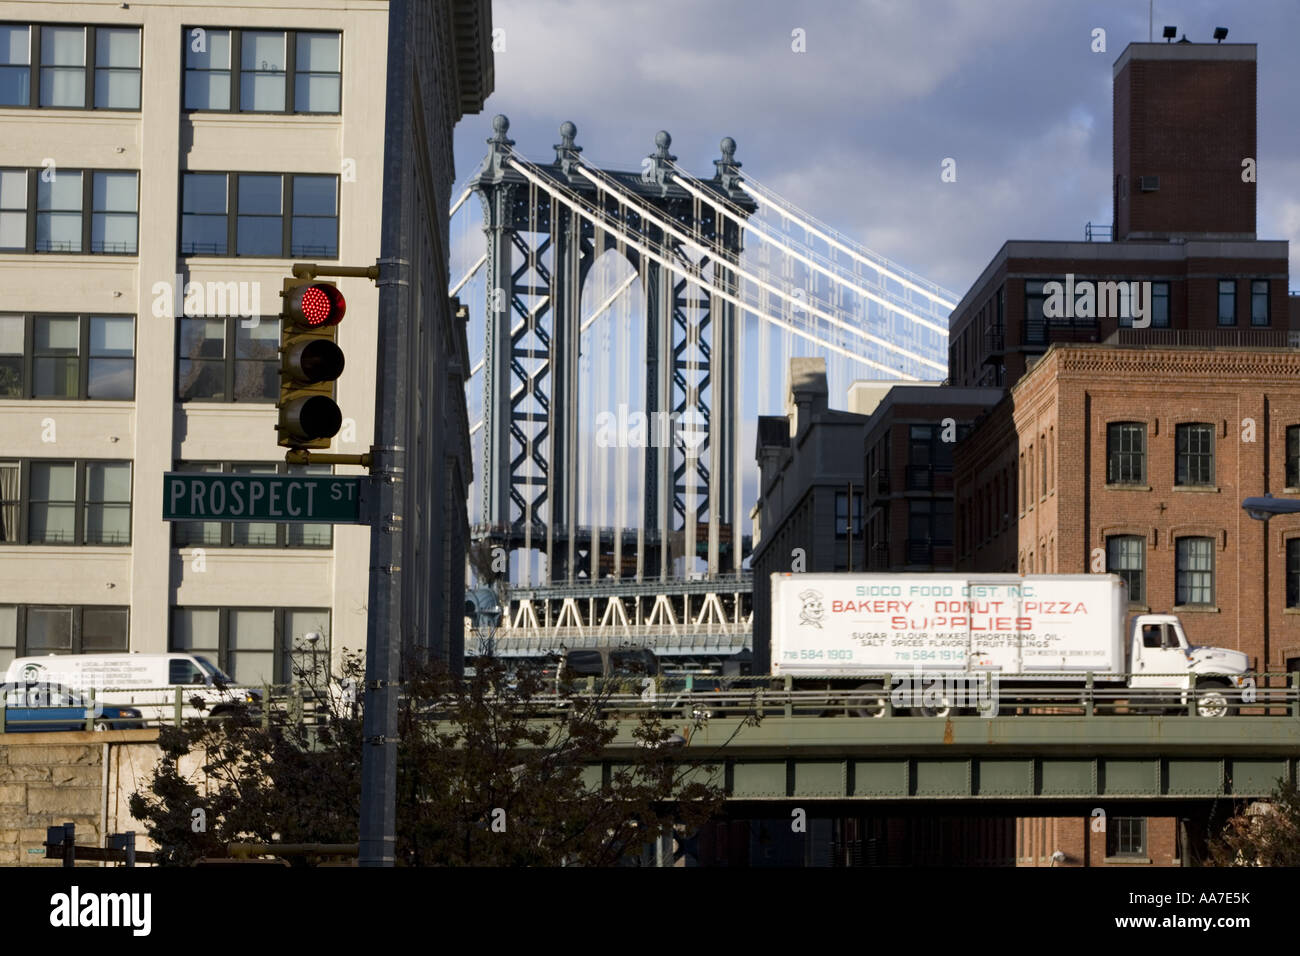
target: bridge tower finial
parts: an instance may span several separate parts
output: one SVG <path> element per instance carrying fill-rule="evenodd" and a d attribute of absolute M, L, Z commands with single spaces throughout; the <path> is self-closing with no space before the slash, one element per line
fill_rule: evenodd
<path fill-rule="evenodd" d="M 736 143 L 734 139 L 728 136 L 723 138 L 720 143 L 721 159 L 713 161 L 716 168 L 716 178 L 721 184 L 724 190 L 733 195 L 740 194 L 739 184 L 742 180 L 738 170 L 743 164 L 735 159 Z"/>
<path fill-rule="evenodd" d="M 487 172 L 494 178 L 499 179 L 504 172 L 515 141 L 507 136 L 510 125 L 509 119 L 503 114 L 498 114 L 492 119 L 493 135 L 486 141 L 490 147 L 487 160 L 488 166 Z"/>
<path fill-rule="evenodd" d="M 677 158 L 668 151 L 672 141 L 671 135 L 666 130 L 660 130 L 655 135 L 656 151 L 648 156 L 642 164 L 642 181 L 648 183 L 657 183 L 666 194 L 668 183 L 668 176 L 673 172 L 672 165 Z"/>
<path fill-rule="evenodd" d="M 577 130 L 576 125 L 571 121 L 564 121 L 559 128 L 561 143 L 554 146 L 556 153 L 556 164 L 560 166 L 565 174 L 571 178 L 576 175 L 575 167 L 581 163 L 579 155 L 582 151 L 582 147 L 575 145 Z"/>

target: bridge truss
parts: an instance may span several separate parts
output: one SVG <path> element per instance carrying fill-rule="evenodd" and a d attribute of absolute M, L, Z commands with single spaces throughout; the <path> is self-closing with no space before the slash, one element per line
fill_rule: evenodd
<path fill-rule="evenodd" d="M 553 163 L 535 164 L 514 150 L 506 117 L 497 116 L 483 163 L 453 207 L 452 293 L 475 303 L 469 341 L 482 343 L 467 390 L 476 458 L 471 520 L 481 579 L 501 574 L 504 555 L 511 585 L 534 596 L 509 599 L 502 626 L 529 647 L 579 635 L 555 628 L 581 627 L 584 641 L 610 620 L 630 622 L 616 637 L 667 649 L 672 627 L 692 629 L 699 612 L 748 629 L 750 587 L 743 568 L 750 543 L 742 524 L 756 495 L 752 429 L 759 415 L 782 411 L 789 357 L 825 355 L 832 389 L 844 391 L 854 379 L 939 380 L 947 371 L 947 317 L 957 297 L 819 222 L 740 170 L 735 141 L 725 138 L 711 179 L 695 178 L 677 164 L 667 132 L 655 136 L 655 150 L 633 171 L 603 167 L 583 158 L 574 123 L 562 124 Z M 641 587 L 653 583 L 679 618 L 643 619 Z M 481 238 L 473 237 L 473 216 L 458 213 L 474 192 L 482 207 Z M 699 581 L 711 597 L 692 609 L 681 585 Z M 596 584 L 613 592 L 583 606 Z"/>

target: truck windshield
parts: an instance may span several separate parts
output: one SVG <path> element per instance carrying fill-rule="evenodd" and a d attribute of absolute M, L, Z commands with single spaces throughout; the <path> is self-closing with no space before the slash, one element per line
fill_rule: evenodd
<path fill-rule="evenodd" d="M 214 665 L 207 658 L 200 656 L 196 656 L 195 659 L 209 677 L 211 679 L 223 683 L 229 684 L 234 683 L 233 679 Z"/>

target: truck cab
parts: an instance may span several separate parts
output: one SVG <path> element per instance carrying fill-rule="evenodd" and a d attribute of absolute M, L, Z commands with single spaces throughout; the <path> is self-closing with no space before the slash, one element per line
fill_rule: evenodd
<path fill-rule="evenodd" d="M 1228 697 L 1236 699 L 1240 694 L 1227 692 L 1247 686 L 1242 676 L 1248 669 L 1248 660 L 1242 652 L 1215 647 L 1190 645 L 1179 619 L 1176 615 L 1142 614 L 1132 618 L 1129 645 L 1129 686 L 1136 688 L 1168 688 L 1183 691 L 1179 702 L 1186 704 L 1186 691 L 1198 688 L 1202 690 L 1198 707 L 1205 716 L 1217 716 L 1229 708 Z"/>

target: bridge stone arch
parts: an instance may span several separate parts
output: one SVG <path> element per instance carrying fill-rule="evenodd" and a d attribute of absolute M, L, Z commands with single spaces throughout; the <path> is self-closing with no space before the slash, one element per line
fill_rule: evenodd
<path fill-rule="evenodd" d="M 716 289 L 735 292 L 734 266 L 742 251 L 742 228 L 673 182 L 678 173 L 668 132 L 656 133 L 654 150 L 636 171 L 598 169 L 583 162 L 574 123 L 562 123 L 553 164 L 531 164 L 514 151 L 506 116 L 496 116 L 485 159 L 471 184 L 481 199 L 487 243 L 487 286 L 481 493 L 472 537 L 514 550 L 546 553 L 547 580 L 558 583 L 594 576 L 604 549 L 617 550 L 613 535 L 628 538 L 622 549 L 638 554 L 635 578 L 671 578 L 674 558 L 705 559 L 710 575 L 741 570 L 740 504 L 736 499 L 737 307 L 689 281 L 627 242 L 649 248 L 657 257 L 702 276 Z M 645 413 L 695 423 L 698 444 L 689 455 L 683 445 L 645 448 L 640 528 L 593 531 L 578 524 L 577 479 L 583 449 L 577 419 L 582 288 L 596 261 L 609 249 L 619 250 L 641 277 L 644 297 Z M 724 138 L 713 178 L 691 183 L 746 217 L 757 207 L 741 186 L 734 139 Z M 684 244 L 618 195 L 630 196 L 699 245 Z M 592 214 L 579 214 L 553 197 L 563 196 Z"/>

